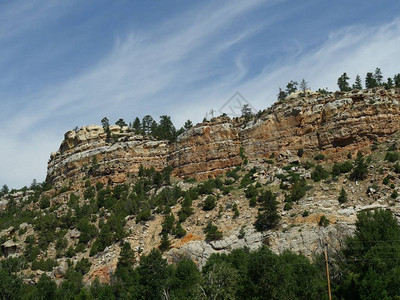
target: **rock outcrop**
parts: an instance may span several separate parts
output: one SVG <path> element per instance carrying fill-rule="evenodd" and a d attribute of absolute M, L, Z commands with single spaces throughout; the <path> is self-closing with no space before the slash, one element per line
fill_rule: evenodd
<path fill-rule="evenodd" d="M 78 131 L 68 131 L 58 151 L 52 154 L 48 166 L 48 171 L 47 180 L 59 186 L 67 183 L 65 182 L 82 182 L 83 177 L 94 178 L 103 183 L 123 183 L 129 174 L 138 172 L 140 165 L 147 167 L 153 167 L 157 170 L 161 170 L 167 166 L 167 157 L 170 152 L 170 148 L 168 142 L 164 141 L 157 141 L 141 135 L 137 135 L 129 131 L 127 127 L 110 126 L 113 142 L 106 142 L 106 134 L 102 127 L 94 125 L 83 127 Z"/>
<path fill-rule="evenodd" d="M 242 160 L 240 156 L 240 149 L 241 145 L 239 137 L 239 129 L 232 120 L 226 117 L 222 117 L 206 123 L 198 125 L 184 133 L 178 138 L 178 142 L 173 145 L 171 154 L 168 160 L 173 169 L 173 175 L 180 177 L 195 177 L 198 179 L 207 179 L 226 172 L 230 168 L 241 164 Z"/>
<path fill-rule="evenodd" d="M 310 93 L 305 97 L 293 97 L 277 103 L 262 113 L 259 117 L 247 122 L 242 119 L 232 120 L 226 117 L 219 117 L 197 125 L 178 137 L 177 142 L 159 141 L 152 138 L 136 134 L 127 127 L 111 126 L 112 142 L 106 140 L 106 134 L 102 127 L 94 125 L 83 127 L 77 131 L 68 131 L 58 151 L 52 154 L 48 166 L 47 180 L 58 188 L 88 177 L 104 183 L 123 183 L 129 175 L 137 173 L 140 165 L 160 170 L 168 166 L 172 167 L 174 175 L 178 177 L 193 177 L 204 179 L 223 173 L 230 168 L 241 164 L 245 156 L 250 162 L 254 160 L 263 161 L 273 153 L 277 154 L 300 149 L 310 152 L 321 151 L 335 158 L 366 147 L 376 140 L 384 139 L 400 129 L 400 90 L 370 89 L 345 93 L 338 92 L 325 95 Z"/>
<path fill-rule="evenodd" d="M 250 160 L 268 156 L 273 153 L 278 153 L 288 150 L 296 150 L 301 149 L 315 151 L 323 151 L 327 153 L 334 153 L 361 149 L 375 140 L 391 135 L 400 128 L 400 108 L 399 104 L 400 98 L 399 91 L 391 90 L 373 90 L 354 91 L 347 93 L 339 92 L 325 96 L 315 93 L 303 98 L 289 99 L 282 103 L 274 105 L 256 121 L 248 123 L 240 133 L 242 144 Z"/>

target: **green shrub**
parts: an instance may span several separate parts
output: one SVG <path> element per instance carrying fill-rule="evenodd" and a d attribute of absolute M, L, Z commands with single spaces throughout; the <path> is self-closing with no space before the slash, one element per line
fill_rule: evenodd
<path fill-rule="evenodd" d="M 400 154 L 398 152 L 392 151 L 388 151 L 386 154 L 384 159 L 390 162 L 395 162 L 399 160 L 400 156 Z"/>
<path fill-rule="evenodd" d="M 216 202 L 215 197 L 214 197 L 210 195 L 208 196 L 207 196 L 205 200 L 203 202 L 203 210 L 208 211 L 209 211 L 215 208 L 216 204 Z"/>
<path fill-rule="evenodd" d="M 79 196 L 75 195 L 77 194 L 71 193 L 70 196 L 70 198 L 68 202 L 68 206 L 71 208 L 74 208 L 78 206 L 79 204 Z"/>
<path fill-rule="evenodd" d="M 307 170 L 312 168 L 316 165 L 309 161 L 306 161 L 305 165 L 304 163 L 304 168 Z"/>
<path fill-rule="evenodd" d="M 78 243 L 75 248 L 75 252 L 78 253 L 84 252 L 86 248 L 85 244 L 81 243 Z"/>
<path fill-rule="evenodd" d="M 226 179 L 225 178 L 224 185 L 228 186 L 233 184 L 235 181 L 232 179 L 228 179 L 230 178 Z"/>
<path fill-rule="evenodd" d="M 176 226 L 173 232 L 173 234 L 174 234 L 176 238 L 181 238 L 186 235 L 186 231 L 182 226 L 180 222 L 177 222 Z"/>
<path fill-rule="evenodd" d="M 32 264 L 31 269 L 33 270 L 52 271 L 54 267 L 55 267 L 58 265 L 56 261 L 51 259 L 45 259 L 47 260 L 42 259 L 40 260 L 36 260 L 32 261 Z"/>
<path fill-rule="evenodd" d="M 242 226 L 239 232 L 238 237 L 239 239 L 243 239 L 245 236 L 245 226 Z"/>
<path fill-rule="evenodd" d="M 140 211 L 136 218 L 136 223 L 138 223 L 142 221 L 146 221 L 150 220 L 151 214 L 151 210 L 149 209 L 144 209 Z"/>
<path fill-rule="evenodd" d="M 355 166 L 352 173 L 350 175 L 350 179 L 355 180 L 364 180 L 367 176 L 368 172 L 367 165 L 364 161 L 364 159 L 361 153 L 359 151 L 355 162 Z"/>
<path fill-rule="evenodd" d="M 326 215 L 322 215 L 318 223 L 319 226 L 327 227 L 330 223 L 329 219 L 324 216 Z"/>
<path fill-rule="evenodd" d="M 178 213 L 179 220 L 180 222 L 184 222 L 186 219 L 188 217 L 193 214 L 192 201 L 190 194 L 187 193 L 182 203 L 180 211 Z"/>
<path fill-rule="evenodd" d="M 219 240 L 222 239 L 223 235 L 221 231 L 219 231 L 217 226 L 213 225 L 211 221 L 207 224 L 207 225 L 204 231 L 206 234 L 206 240 L 209 241 Z"/>
<path fill-rule="evenodd" d="M 325 155 L 320 153 L 318 154 L 315 156 L 314 155 L 314 160 L 319 161 L 324 160 L 325 159 Z"/>
<path fill-rule="evenodd" d="M 163 233 L 161 238 L 161 242 L 159 247 L 160 251 L 164 251 L 168 250 L 170 246 L 170 242 L 168 236 L 168 234 L 167 233 Z"/>
<path fill-rule="evenodd" d="M 212 180 L 207 180 L 198 186 L 198 193 L 201 194 L 212 194 L 214 188 L 216 188 L 215 182 Z"/>
<path fill-rule="evenodd" d="M 339 203 L 345 203 L 347 200 L 347 195 L 343 187 L 342 188 L 340 194 L 338 198 Z"/>
<path fill-rule="evenodd" d="M 384 178 L 382 183 L 385 185 L 387 185 L 391 182 L 390 181 L 389 177 L 386 177 Z"/>
<path fill-rule="evenodd" d="M 230 170 L 226 172 L 226 176 L 230 178 L 234 178 L 232 179 L 237 180 L 239 179 L 239 176 L 235 170 Z"/>
<path fill-rule="evenodd" d="M 300 157 L 302 157 L 304 154 L 304 149 L 299 149 L 297 152 L 297 156 Z"/>
<path fill-rule="evenodd" d="M 162 225 L 162 229 L 161 233 L 169 233 L 173 230 L 175 219 L 174 215 L 172 213 L 170 214 L 165 216 Z"/>
<path fill-rule="evenodd" d="M 338 176 L 343 173 L 347 173 L 351 171 L 353 167 L 352 162 L 350 161 L 345 161 L 347 162 L 339 163 L 335 163 L 332 168 L 332 175 L 334 176 Z"/>
<path fill-rule="evenodd" d="M 400 173 L 400 166 L 398 162 L 394 165 L 394 172 L 398 174 Z"/>
<path fill-rule="evenodd" d="M 89 258 L 83 258 L 78 262 L 76 263 L 75 270 L 83 275 L 89 272 L 90 268 L 92 264 L 88 259 Z"/>
<path fill-rule="evenodd" d="M 252 179 L 252 175 L 251 173 L 247 173 L 242 179 L 240 183 L 240 188 L 244 188 L 249 185 L 253 183 L 255 181 Z"/>
<path fill-rule="evenodd" d="M 307 189 L 306 183 L 304 179 L 297 181 L 292 185 L 292 186 L 290 194 L 290 201 L 296 202 L 305 196 Z"/>
<path fill-rule="evenodd" d="M 194 178 L 189 177 L 185 177 L 184 180 L 184 182 L 189 183 L 195 183 L 196 182 L 196 178 L 192 177 Z"/>
<path fill-rule="evenodd" d="M 253 198 L 251 197 L 256 196 L 258 195 L 258 191 L 256 187 L 253 185 L 251 185 L 247 187 L 245 191 L 245 196 L 248 198 Z"/>
<path fill-rule="evenodd" d="M 250 199 L 249 206 L 251 207 L 255 207 L 257 203 L 257 199 L 256 196 L 254 196 Z"/>
<path fill-rule="evenodd" d="M 233 186 L 224 186 L 220 188 L 220 189 L 224 195 L 228 195 L 234 188 Z"/>
<path fill-rule="evenodd" d="M 56 245 L 55 246 L 56 250 L 61 250 L 66 248 L 68 244 L 68 242 L 66 238 L 61 238 L 56 241 Z"/>
<path fill-rule="evenodd" d="M 237 218 L 240 214 L 239 209 L 238 211 L 238 207 L 236 203 L 235 202 L 232 209 L 234 213 L 234 218 Z"/>
<path fill-rule="evenodd" d="M 291 202 L 286 202 L 284 206 L 284 210 L 287 211 L 292 209 L 293 203 Z"/>
<path fill-rule="evenodd" d="M 89 186 L 84 192 L 84 198 L 87 199 L 91 199 L 95 197 L 95 188 L 93 186 Z"/>
<path fill-rule="evenodd" d="M 76 255 L 75 249 L 71 246 L 67 249 L 67 250 L 65 254 L 67 257 L 71 258 Z"/>
<path fill-rule="evenodd" d="M 318 182 L 329 177 L 329 175 L 328 171 L 325 170 L 321 165 L 317 165 L 314 170 L 311 174 L 311 178 L 315 181 L 313 182 Z"/>
<path fill-rule="evenodd" d="M 46 196 L 44 196 L 40 199 L 39 206 L 41 209 L 45 209 L 49 207 L 50 207 L 50 197 Z"/>
<path fill-rule="evenodd" d="M 103 189 L 104 185 L 103 183 L 99 182 L 97 182 L 96 185 L 96 190 L 98 191 Z"/>

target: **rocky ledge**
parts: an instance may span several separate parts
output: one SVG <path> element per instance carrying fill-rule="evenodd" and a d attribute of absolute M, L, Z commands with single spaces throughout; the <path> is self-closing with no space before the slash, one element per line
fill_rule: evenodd
<path fill-rule="evenodd" d="M 106 134 L 102 127 L 94 125 L 83 127 L 76 131 L 67 131 L 58 151 L 51 154 L 48 166 L 47 181 L 53 184 L 56 188 L 76 182 L 81 182 L 85 178 L 104 183 L 123 183 L 130 174 L 136 174 L 140 166 L 154 167 L 157 171 L 171 165 L 175 177 L 194 177 L 198 179 L 206 179 L 223 173 L 230 168 L 241 164 L 246 157 L 249 161 L 256 160 L 260 162 L 266 161 L 271 154 L 277 154 L 304 149 L 307 153 L 322 152 L 333 160 L 355 150 L 362 149 L 377 140 L 382 140 L 400 129 L 400 91 L 396 89 L 387 90 L 381 89 L 369 89 L 367 90 L 355 90 L 347 93 L 339 92 L 324 95 L 317 93 L 308 93 L 305 98 L 297 94 L 289 96 L 284 101 L 278 102 L 258 116 L 247 122 L 242 118 L 232 120 L 226 117 L 220 117 L 198 124 L 178 137 L 177 142 L 159 141 L 147 136 L 138 135 L 127 127 L 111 126 L 112 141 L 106 141 Z"/>

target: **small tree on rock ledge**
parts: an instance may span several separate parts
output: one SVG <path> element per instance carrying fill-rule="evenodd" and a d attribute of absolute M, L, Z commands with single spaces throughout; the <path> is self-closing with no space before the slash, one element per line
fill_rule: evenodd
<path fill-rule="evenodd" d="M 259 209 L 257 219 L 255 223 L 255 226 L 258 231 L 263 231 L 275 228 L 279 224 L 280 216 L 277 211 L 277 207 L 278 203 L 276 200 L 276 195 L 271 192 L 272 191 L 267 190 L 260 196 L 258 200 L 261 204 L 261 206 Z"/>

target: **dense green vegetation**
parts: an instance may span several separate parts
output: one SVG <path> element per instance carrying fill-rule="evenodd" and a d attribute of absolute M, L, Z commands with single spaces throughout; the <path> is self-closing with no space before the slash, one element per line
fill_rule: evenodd
<path fill-rule="evenodd" d="M 325 271 L 322 256 L 316 256 L 314 262 L 310 262 L 306 257 L 286 251 L 279 255 L 275 254 L 265 246 L 251 253 L 248 249 L 233 250 L 230 254 L 212 255 L 201 272 L 191 260 L 183 258 L 170 266 L 157 249 L 142 257 L 138 265 L 134 267 L 134 256 L 129 244 L 125 243 L 122 248 L 116 272 L 112 276 L 110 284 L 100 284 L 97 280 L 90 286 L 85 286 L 82 282 L 82 277 L 91 265 L 86 258 L 80 261 L 74 267 L 70 267 L 62 284 L 58 286 L 44 274 L 36 285 L 23 284 L 15 273 L 23 268 L 21 258 L 10 258 L 0 262 L 0 295 L 2 299 L 138 299 L 294 299 L 327 299 Z M 329 258 L 332 281 L 332 289 L 335 299 L 395 299 L 400 293 L 399 269 L 400 251 L 400 228 L 396 219 L 390 211 L 377 210 L 359 212 L 355 235 L 347 238 L 342 249 Z"/>

